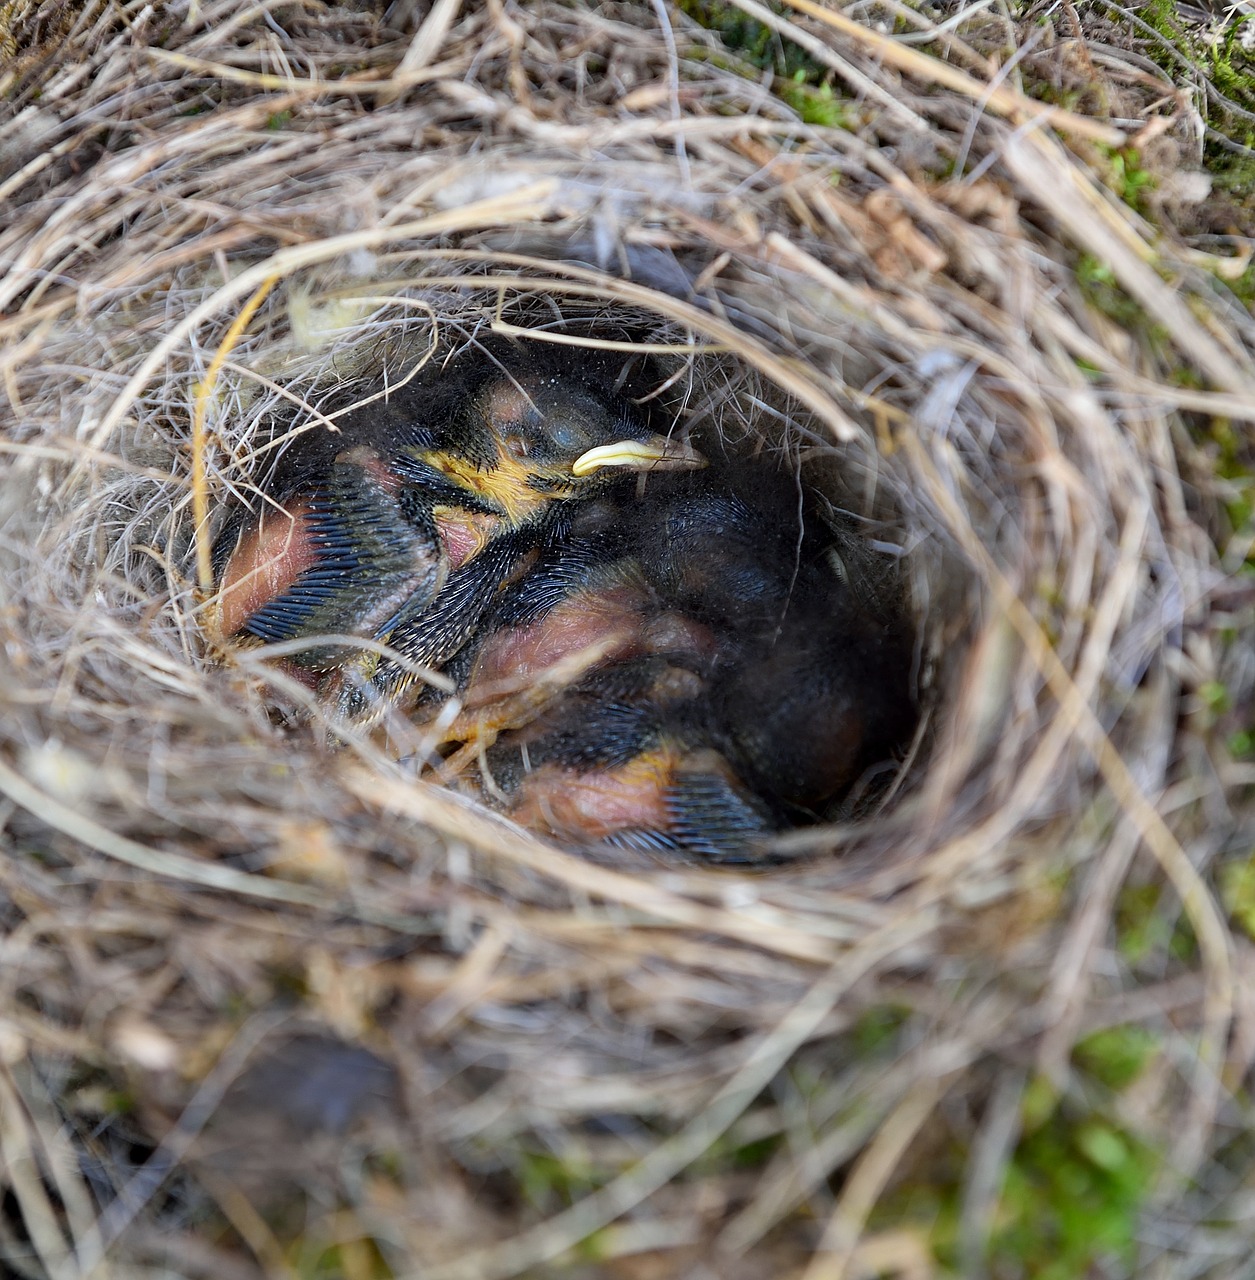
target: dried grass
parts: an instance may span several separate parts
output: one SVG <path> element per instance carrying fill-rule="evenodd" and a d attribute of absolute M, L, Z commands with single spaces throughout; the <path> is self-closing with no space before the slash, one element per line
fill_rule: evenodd
<path fill-rule="evenodd" d="M 0 9 L 13 49 L 0 150 L 4 451 L 0 520 L 4 942 L 0 942 L 0 1258 L 19 1276 L 672 1276 L 1032 1275 L 1031 1262 L 995 1252 L 1004 1174 L 1034 1127 L 1032 1098 L 1053 1089 L 1055 1114 L 1099 1114 L 1162 1159 L 1136 1210 L 1136 1249 L 1112 1252 L 1103 1274 L 1236 1276 L 1249 1262 L 1253 954 L 1217 904 L 1217 866 L 1251 848 L 1255 770 L 1225 744 L 1253 707 L 1251 533 L 1232 513 L 1242 473 L 1216 469 L 1217 441 L 1255 421 L 1255 320 L 1222 284 L 1236 268 L 1183 235 L 1192 211 L 1167 180 L 1200 135 L 1191 104 L 1107 17 L 1092 59 L 1071 6 L 1021 27 L 978 6 L 942 26 L 906 7 L 737 6 L 804 50 L 846 96 L 844 127 L 808 124 L 699 26 L 665 5 L 397 6 L 386 12 L 222 0 L 185 10 L 139 5 Z M 928 723 L 890 800 L 872 814 L 781 838 L 782 865 L 756 872 L 595 863 L 552 847 L 453 793 L 420 783 L 364 737 L 331 751 L 302 690 L 253 654 L 225 655 L 205 627 L 212 535 L 232 501 L 256 502 L 274 428 L 320 432 L 383 362 L 393 379 L 419 373 L 435 348 L 504 331 L 543 336 L 559 314 L 658 347 L 685 413 L 830 467 L 837 493 L 901 548 L 922 630 Z M 1155 1048 L 1133 1085 L 1098 1102 L 1073 1050 L 1083 1035 L 1144 1026 Z M 1110 148 L 1133 143 L 1162 178 L 1154 207 L 1119 200 Z M 1095 87 L 1105 106 L 1077 113 L 1027 97 L 1023 83 Z M 1140 955 L 1126 945 L 1132 901 L 1160 940 Z"/>

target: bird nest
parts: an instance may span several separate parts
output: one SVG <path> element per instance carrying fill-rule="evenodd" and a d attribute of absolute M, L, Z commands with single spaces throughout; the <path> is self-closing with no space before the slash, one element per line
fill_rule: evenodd
<path fill-rule="evenodd" d="M 1255 607 L 1250 590 L 1255 324 L 1238 296 L 1250 223 L 1205 235 L 1197 100 L 1161 70 L 1139 22 L 1100 10 L 944 20 L 904 6 L 614 5 L 255 6 L 228 1 L 195 7 L 9 6 L 0 244 L 6 461 L 0 481 L 4 795 L 0 1254 L 15 1275 L 668 1276 L 1032 1274 L 1224 1275 L 1246 1260 L 1255 1015 L 1249 1000 Z M 653 360 L 671 419 L 802 474 L 894 561 L 913 628 L 920 725 L 889 782 L 829 820 L 777 836 L 762 866 L 582 855 L 423 775 L 394 740 L 328 728 L 326 708 L 267 653 L 226 643 L 214 625 L 215 540 L 262 492 L 275 453 L 333 429 L 340 408 L 437 372 L 448 353 L 496 343 L 582 366 L 632 351 Z"/>

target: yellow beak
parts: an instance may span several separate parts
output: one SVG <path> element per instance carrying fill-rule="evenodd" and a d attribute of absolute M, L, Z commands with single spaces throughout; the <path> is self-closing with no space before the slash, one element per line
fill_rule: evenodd
<path fill-rule="evenodd" d="M 652 435 L 643 440 L 625 440 L 592 448 L 576 459 L 571 468 L 572 474 L 577 477 L 583 477 L 603 467 L 619 467 L 637 471 L 699 469 L 708 465 L 704 456 L 690 445 L 658 435 Z"/>

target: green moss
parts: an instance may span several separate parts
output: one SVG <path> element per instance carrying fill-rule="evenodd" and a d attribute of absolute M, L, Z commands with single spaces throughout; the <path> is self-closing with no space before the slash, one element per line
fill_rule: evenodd
<path fill-rule="evenodd" d="M 1189 968 L 1198 962 L 1197 938 L 1175 895 L 1166 892 L 1160 882 L 1136 885 L 1126 884 L 1118 894 L 1114 916 L 1116 947 L 1123 957 L 1133 968 L 1151 962 L 1158 969 L 1167 958 Z"/>
<path fill-rule="evenodd" d="M 1076 1065 L 1114 1092 L 1123 1090 L 1137 1078 L 1160 1045 L 1158 1038 L 1145 1028 L 1133 1024 L 1106 1029 L 1096 1032 L 1079 1042 L 1074 1049 L 1073 1058 Z"/>
<path fill-rule="evenodd" d="M 1079 1280 L 1083 1277 L 1134 1274 L 1136 1244 L 1145 1204 L 1161 1160 L 1159 1152 L 1133 1134 L 1103 1108 L 1089 1105 L 1090 1088 L 1063 1096 L 1049 1080 L 1038 1076 L 1027 1083 L 1021 1101 L 1021 1134 L 1006 1164 L 984 1251 L 985 1273 L 993 1280 Z M 899 1185 L 878 1205 L 870 1224 L 873 1229 L 902 1229 L 905 1224 L 927 1232 L 933 1254 L 946 1275 L 966 1274 L 960 1236 L 965 1167 L 972 1154 L 957 1142 L 948 1153 L 930 1158 L 929 1182 Z M 1077 1048 L 1076 1063 L 1081 1077 L 1131 1083 L 1158 1045 L 1153 1036 L 1137 1027 L 1124 1027 L 1090 1037 Z"/>
<path fill-rule="evenodd" d="M 1211 419 L 1209 435 L 1217 450 L 1217 473 L 1227 478 L 1253 479 L 1251 468 L 1252 448 L 1245 427 L 1236 430 L 1228 417 L 1215 417 Z"/>
<path fill-rule="evenodd" d="M 946 1275 L 957 1274 L 959 1266 L 959 1230 L 962 1198 L 957 1181 L 944 1186 L 912 1184 L 895 1188 L 879 1202 L 869 1221 L 869 1232 L 886 1231 L 894 1232 L 914 1228 L 927 1238 L 934 1256 Z"/>
<path fill-rule="evenodd" d="M 1183 388 L 1197 390 L 1206 390 L 1206 383 L 1197 370 L 1186 366 L 1178 365 L 1170 371 L 1168 377 L 1171 385 Z"/>
<path fill-rule="evenodd" d="M 1234 16 L 1224 25 L 1222 38 L 1208 46 L 1211 57 L 1209 69 L 1213 83 L 1228 97 L 1240 100 L 1249 100 L 1255 92 L 1255 80 L 1249 65 L 1244 66 L 1239 64 L 1249 62 L 1249 53 L 1243 46 L 1240 38 L 1245 27 L 1255 20 L 1249 14 L 1241 17 Z"/>
<path fill-rule="evenodd" d="M 1066 1280 L 1113 1271 L 1128 1274 L 1132 1267 L 1141 1208 L 1159 1160 L 1156 1153 L 1105 1116 L 1080 1110 L 1073 1115 L 1064 1103 L 1021 1139 L 1008 1168 L 989 1251 L 992 1275 L 1032 1277 L 1036 1280 Z"/>
<path fill-rule="evenodd" d="M 309 997 L 308 974 L 304 969 L 290 967 L 276 968 L 270 969 L 270 980 L 276 996 L 296 1004 L 302 1003 Z M 255 1011 L 241 997 L 232 1010 L 236 1016 L 250 1015 Z"/>
<path fill-rule="evenodd" d="M 1158 882 L 1138 885 L 1125 885 L 1118 894 L 1114 916 L 1117 949 L 1129 964 L 1137 965 L 1153 955 L 1166 949 L 1172 933 L 1159 910 L 1162 889 Z"/>
<path fill-rule="evenodd" d="M 541 1212 L 550 1213 L 566 1207 L 598 1188 L 604 1179 L 581 1154 L 574 1151 L 560 1155 L 547 1151 L 528 1151 L 520 1154 L 516 1167 L 519 1186 L 526 1199 Z"/>
<path fill-rule="evenodd" d="M 827 77 L 827 70 L 797 44 L 781 37 L 769 27 L 747 16 L 733 4 L 714 0 L 678 0 L 678 8 L 700 26 L 716 33 L 727 48 L 761 70 L 771 70 L 778 76 L 792 80 L 801 73 L 803 83 L 817 85 Z M 770 2 L 768 6 L 782 17 L 790 12 L 784 4 Z"/>
<path fill-rule="evenodd" d="M 1165 354 L 1173 349 L 1170 332 L 1165 326 L 1151 318 L 1140 304 L 1123 288 L 1110 264 L 1095 255 L 1084 253 L 1078 257 L 1075 268 L 1076 278 L 1084 297 L 1091 306 L 1160 354 Z"/>
<path fill-rule="evenodd" d="M 1225 480 L 1223 503 L 1229 527 L 1217 540 L 1222 553 L 1229 537 L 1249 538 L 1255 531 L 1255 453 L 1245 428 L 1236 429 L 1228 418 L 1213 417 L 1203 437 L 1207 441 L 1215 475 Z M 1248 564 L 1255 563 L 1255 554 L 1248 558 Z"/>
<path fill-rule="evenodd" d="M 1113 320 L 1123 328 L 1139 332 L 1146 328 L 1146 318 L 1143 309 L 1120 286 L 1111 265 L 1092 254 L 1081 254 L 1076 266 L 1076 278 L 1086 299 L 1099 311 Z"/>
<path fill-rule="evenodd" d="M 1021 1117 L 1025 1132 L 1033 1132 L 1042 1127 L 1054 1113 L 1059 1103 L 1060 1097 L 1059 1090 L 1049 1078 L 1040 1075 L 1034 1077 L 1027 1083 L 1021 1101 Z"/>
<path fill-rule="evenodd" d="M 1226 685 L 1218 681 L 1206 681 L 1199 686 L 1198 692 L 1208 710 L 1213 717 L 1218 717 L 1231 709 L 1232 705 L 1231 695 Z"/>
<path fill-rule="evenodd" d="M 705 49 L 693 49 L 688 56 L 714 64 L 759 83 L 765 70 L 772 72 L 771 91 L 807 124 L 826 127 L 851 127 L 850 101 L 839 97 L 832 84 L 832 72 L 795 43 L 783 38 L 765 24 L 749 18 L 733 5 L 712 0 L 679 0 L 679 8 L 698 25 L 718 34 L 729 56 L 724 57 Z M 770 6 L 782 16 L 790 11 L 779 3 Z"/>
<path fill-rule="evenodd" d="M 1085 92 L 1081 89 L 1060 87 L 1045 81 L 1029 81 L 1025 86 L 1025 93 L 1031 98 L 1065 110 L 1074 112 L 1083 110 Z"/>
<path fill-rule="evenodd" d="M 318 1250 L 309 1249 L 306 1240 L 298 1241 L 298 1257 L 293 1259 L 293 1272 L 302 1280 L 346 1280 L 349 1276 L 357 1280 L 390 1280 L 395 1274 L 383 1257 L 374 1240 L 355 1239 Z"/>
<path fill-rule="evenodd" d="M 1248 530 L 1255 515 L 1255 507 L 1250 493 L 1225 502 L 1225 508 L 1227 517 L 1234 532 L 1244 532 Z"/>
<path fill-rule="evenodd" d="M 737 1125 L 719 1138 L 694 1162 L 693 1173 L 698 1177 L 723 1175 L 732 1169 L 753 1169 L 762 1167 L 778 1152 L 785 1140 L 783 1133 L 777 1132 L 749 1138 L 742 1127 Z"/>
<path fill-rule="evenodd" d="M 1238 200 L 1255 196 L 1255 158 L 1238 155 L 1230 155 L 1228 163 L 1219 163 L 1211 167 L 1210 171 L 1212 179 L 1213 190 L 1220 191 Z"/>
<path fill-rule="evenodd" d="M 1246 113 L 1255 112 L 1255 61 L 1241 43 L 1242 29 L 1253 20 L 1249 16 L 1206 25 L 1183 21 L 1178 0 L 1150 0 L 1132 11 L 1135 35 L 1145 40 L 1144 53 L 1179 83 L 1182 73 L 1200 69 L 1225 101 L 1218 101 L 1211 95 L 1200 95 L 1198 101 L 1206 126 L 1215 133 L 1204 144 L 1204 166 L 1212 173 L 1222 172 L 1234 165 L 1235 147 L 1249 149 L 1255 146 L 1255 129 Z M 1108 12 L 1118 22 L 1128 22 L 1131 11 L 1112 8 Z M 1249 167 L 1250 156 L 1242 157 L 1242 167 Z"/>
<path fill-rule="evenodd" d="M 1182 912 L 1177 917 L 1168 942 L 1168 955 L 1186 966 L 1193 967 L 1198 963 L 1200 953 L 1196 934 L 1187 916 Z"/>
<path fill-rule="evenodd" d="M 405 1178 L 405 1165 L 400 1150 L 379 1146 L 367 1154 L 362 1161 L 362 1169 L 373 1177 L 380 1178 L 399 1184 Z"/>
<path fill-rule="evenodd" d="M 779 1150 L 783 1140 L 782 1135 L 773 1135 L 761 1139 L 745 1143 L 731 1152 L 731 1163 L 738 1168 L 745 1169 L 761 1167 Z"/>
<path fill-rule="evenodd" d="M 835 96 L 830 84 L 822 84 L 817 87 L 805 82 L 799 71 L 791 80 L 777 79 L 775 83 L 776 94 L 794 110 L 804 123 L 819 126 L 849 128 L 850 124 L 847 104 Z"/>
<path fill-rule="evenodd" d="M 616 1227 L 601 1228 L 577 1243 L 573 1252 L 579 1260 L 592 1263 L 599 1263 L 615 1256 L 615 1242 L 620 1230 Z"/>
<path fill-rule="evenodd" d="M 1111 152 L 1109 158 L 1110 165 L 1107 180 L 1115 194 L 1125 203 L 1140 213 L 1147 213 L 1147 194 L 1157 184 L 1154 175 L 1142 165 L 1140 153 L 1136 148 L 1129 146 Z"/>
<path fill-rule="evenodd" d="M 858 1018 L 851 1031 L 854 1046 L 859 1056 L 870 1056 L 895 1041 L 899 1031 L 912 1013 L 908 1007 L 896 1004 L 885 1004 L 871 1007 Z"/>
<path fill-rule="evenodd" d="M 1232 921 L 1251 938 L 1255 938 L 1255 850 L 1249 857 L 1227 863 L 1222 869 L 1220 875 L 1221 900 Z"/>

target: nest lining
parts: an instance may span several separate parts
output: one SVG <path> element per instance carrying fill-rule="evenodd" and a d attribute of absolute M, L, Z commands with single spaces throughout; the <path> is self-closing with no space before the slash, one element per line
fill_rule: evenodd
<path fill-rule="evenodd" d="M 1170 1053 L 1243 1070 L 1242 1036 L 1227 1041 L 1235 947 L 1204 897 L 1189 917 L 1203 954 L 1182 1004 L 1102 941 L 1123 881 L 1154 883 L 1137 850 L 1143 841 L 1183 893 L 1241 828 L 1241 805 L 1191 799 L 1200 759 L 1232 788 L 1244 776 L 1192 722 L 1181 692 L 1223 675 L 1240 707 L 1251 673 L 1220 625 L 1251 631 L 1249 604 L 1223 590 L 1217 497 L 1184 415 L 1250 414 L 1252 323 L 1180 244 L 1155 243 L 1194 315 L 1151 269 L 1148 227 L 1080 166 L 1091 145 L 973 115 L 963 91 L 899 77 L 885 40 L 795 20 L 864 94 L 845 129 L 802 124 L 774 95 L 707 57 L 719 43 L 673 13 L 680 65 L 644 10 L 542 7 L 463 14 L 446 29 L 331 10 L 336 34 L 296 9 L 274 20 L 230 6 L 120 23 L 84 9 L 66 37 L 93 58 L 82 81 L 32 62 L 13 123 L 15 214 L 3 236 L 9 465 L 3 489 L 8 821 L 5 1012 L 30 1129 L 57 1149 L 37 1100 L 50 1081 L 110 1194 L 136 1151 L 189 1167 L 238 1241 L 217 1246 L 161 1199 L 97 1227 L 73 1160 L 54 1175 L 69 1216 L 60 1220 L 9 1170 L 40 1272 L 63 1232 L 83 1268 L 102 1247 L 126 1267 L 159 1257 L 150 1224 L 171 1212 L 204 1270 L 278 1266 L 268 1234 L 330 1240 L 328 1222 L 263 1204 L 264 1231 L 230 1190 L 258 1177 L 238 1138 L 263 1119 L 279 1133 L 264 1179 L 296 1179 L 312 1204 L 346 1204 L 394 1273 L 505 1275 L 542 1263 L 595 1232 L 606 1257 L 652 1247 L 670 1275 L 713 1248 L 725 1275 L 797 1268 L 824 1236 L 796 1207 L 831 1216 L 827 1253 L 851 1258 L 869 1203 L 891 1177 L 943 1177 L 946 1124 L 996 1162 L 998 1125 L 1019 1105 L 1026 1059 L 1065 1083 L 1073 1041 L 1150 992 L 1182 1029 L 1144 1013 Z M 894 805 L 875 818 L 795 837 L 796 862 L 765 875 L 593 866 L 518 834 L 452 796 L 415 788 L 365 742 L 332 761 L 318 738 L 274 721 L 262 670 L 221 667 L 206 650 L 197 611 L 190 425 L 200 397 L 212 436 L 204 454 L 216 512 L 243 496 L 259 425 L 379 361 L 381 341 L 421 347 L 431 317 L 470 336 L 496 319 L 536 321 L 538 298 L 564 316 L 590 312 L 721 353 L 673 356 L 728 435 L 805 426 L 803 448 L 835 456 L 849 505 L 887 521 L 906 556 L 932 674 L 933 738 Z M 248 1067 L 276 1043 L 329 1086 L 370 1057 L 380 1074 L 348 1117 L 287 1110 Z M 1206 1168 L 1214 1077 L 1164 1074 L 1151 1115 L 1187 1106 L 1191 1124 L 1162 1138 L 1176 1168 Z M 1076 247 L 1113 265 L 1120 288 L 1171 331 L 1126 330 L 1077 283 Z M 748 1175 L 693 1163 L 721 1141 L 769 1153 Z M 904 1008 L 878 1053 L 859 1049 L 861 1015 Z M 590 1171 L 581 1187 L 520 1192 L 552 1163 Z M 961 1173 L 973 1224 L 998 1193 Z M 226 335 L 250 297 L 277 280 L 238 339 Z M 932 176 L 959 156 L 978 177 L 946 183 Z M 370 1154 L 379 1146 L 405 1153 L 382 1181 Z M 121 1121 L 104 1088 L 127 1088 L 135 1117 Z M 293 1134 L 318 1122 L 334 1155 Z"/>

